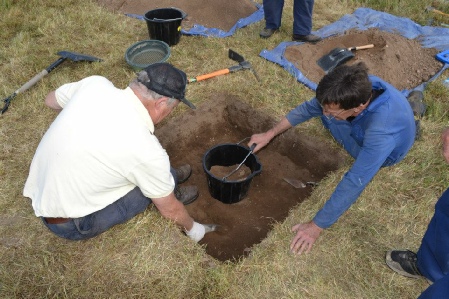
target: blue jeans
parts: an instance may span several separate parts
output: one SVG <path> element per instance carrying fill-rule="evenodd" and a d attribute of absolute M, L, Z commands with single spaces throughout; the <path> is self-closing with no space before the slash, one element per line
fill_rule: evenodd
<path fill-rule="evenodd" d="M 312 15 L 314 3 L 314 0 L 294 0 L 293 15 L 294 19 L 293 28 L 293 34 L 300 35 L 307 35 L 311 33 L 312 25 Z M 284 4 L 284 0 L 263 0 L 263 5 L 266 24 L 265 28 L 270 29 L 276 29 L 280 28 L 281 24 L 282 12 Z"/>
<path fill-rule="evenodd" d="M 139 188 L 136 187 L 124 196 L 103 209 L 83 217 L 71 219 L 67 222 L 59 224 L 48 224 L 45 219 L 41 217 L 43 222 L 47 227 L 51 231 L 58 236 L 66 239 L 75 240 L 81 240 L 94 237 L 104 232 L 115 225 L 123 223 L 129 220 L 145 210 L 152 202 L 149 198 L 145 197 Z M 177 180 L 176 173 L 173 168 L 170 169 L 176 184 Z"/>
<path fill-rule="evenodd" d="M 425 277 L 434 283 L 423 292 L 419 298 L 449 298 L 449 189 L 447 189 L 439 199 L 435 206 L 435 212 L 422 239 L 421 245 L 417 253 L 418 268 Z"/>

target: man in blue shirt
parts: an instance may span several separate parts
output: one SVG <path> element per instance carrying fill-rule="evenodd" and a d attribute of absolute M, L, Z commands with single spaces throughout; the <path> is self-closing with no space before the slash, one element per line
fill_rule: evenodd
<path fill-rule="evenodd" d="M 364 189 L 381 167 L 394 165 L 403 159 L 414 143 L 416 131 L 415 121 L 413 112 L 406 98 L 396 89 L 376 76 L 368 75 L 368 70 L 364 62 L 349 66 L 343 65 L 324 76 L 317 86 L 316 97 L 299 105 L 291 111 L 278 123 L 272 128 L 264 133 L 254 134 L 248 144 L 256 143 L 255 152 L 268 144 L 274 137 L 290 128 L 315 117 L 320 117 L 324 125 L 330 132 L 335 139 L 355 160 L 352 166 L 342 179 L 323 207 L 310 222 L 294 225 L 291 230 L 297 233 L 291 242 L 290 250 L 295 253 L 309 252 L 322 230 L 331 226 L 357 199 Z"/>

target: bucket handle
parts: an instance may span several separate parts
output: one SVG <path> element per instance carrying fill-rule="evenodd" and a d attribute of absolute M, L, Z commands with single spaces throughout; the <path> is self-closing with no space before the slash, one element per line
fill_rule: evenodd
<path fill-rule="evenodd" d="M 151 20 L 158 21 L 173 21 L 182 20 L 186 18 L 187 16 L 187 14 L 185 12 L 178 8 L 172 7 L 169 8 L 172 9 L 179 11 L 181 14 L 182 15 L 181 18 L 169 19 L 164 19 L 154 18 Z"/>
<path fill-rule="evenodd" d="M 174 21 L 183 20 L 183 18 L 169 19 L 162 19 L 155 18 L 151 19 L 152 21 L 161 22 L 167 22 Z"/>
<path fill-rule="evenodd" d="M 244 141 L 250 139 L 250 137 L 245 137 L 245 138 L 238 142 L 237 145 L 238 145 Z"/>
<path fill-rule="evenodd" d="M 222 178 L 222 181 L 225 182 L 227 178 L 233 174 L 240 169 L 240 168 L 251 154 L 257 145 L 258 144 L 253 143 L 250 148 L 250 150 L 246 156 L 240 164 L 239 164 L 237 168 L 236 168 L 231 172 L 227 175 Z M 247 139 L 246 137 L 244 140 Z"/>

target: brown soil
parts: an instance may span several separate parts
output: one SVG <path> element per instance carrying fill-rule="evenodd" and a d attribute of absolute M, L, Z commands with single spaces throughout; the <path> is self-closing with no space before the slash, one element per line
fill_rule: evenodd
<path fill-rule="evenodd" d="M 369 69 L 370 73 L 379 77 L 388 82 L 400 90 L 411 89 L 427 81 L 441 69 L 443 64 L 435 59 L 435 55 L 439 52 L 435 49 L 431 48 L 422 48 L 418 41 L 405 38 L 401 36 L 376 29 L 369 29 L 365 31 L 349 31 L 345 35 L 328 38 L 314 45 L 310 44 L 304 44 L 287 47 L 284 54 L 285 58 L 296 66 L 307 78 L 313 82 L 318 83 L 325 74 L 324 70 L 317 65 L 316 61 L 324 55 L 328 54 L 333 48 L 348 48 L 370 44 L 374 44 L 374 48 L 354 51 L 355 56 L 345 64 L 353 64 L 361 61 L 365 62 Z"/>
<path fill-rule="evenodd" d="M 219 166 L 221 165 L 212 166 L 210 170 L 210 173 L 217 178 L 222 178 L 226 180 L 227 181 L 242 181 L 246 179 L 251 173 L 251 172 L 250 168 L 244 165 L 240 166 L 240 168 L 238 168 L 239 165 L 235 164 L 237 165 L 229 166 Z"/>
<path fill-rule="evenodd" d="M 249 0 L 161 0 L 153 0 L 149 1 L 139 0 L 134 1 L 126 0 L 97 0 L 98 3 L 110 10 L 125 13 L 144 15 L 147 11 L 158 8 L 166 8 L 173 7 L 178 8 L 185 12 L 187 16 L 182 22 L 182 28 L 188 30 L 195 24 L 199 24 L 208 28 L 217 28 L 228 32 L 237 22 L 238 20 L 249 16 L 257 10 L 257 6 Z"/>
<path fill-rule="evenodd" d="M 164 123 L 156 129 L 156 134 L 169 155 L 173 166 L 178 166 L 184 163 L 191 163 L 194 172 L 186 184 L 198 186 L 200 195 L 195 202 L 187 206 L 188 211 L 198 222 L 219 224 L 219 231 L 207 234 L 200 244 L 206 244 L 206 252 L 221 261 L 237 259 L 248 254 L 252 246 L 265 238 L 274 222 L 283 222 L 290 209 L 308 197 L 313 187 L 309 184 L 304 188 L 297 189 L 287 183 L 284 178 L 293 178 L 306 182 L 318 182 L 329 172 L 338 168 L 340 159 L 338 153 L 331 151 L 325 141 L 303 135 L 299 136 L 294 130 L 289 130 L 274 140 L 257 155 L 262 165 L 262 172 L 251 180 L 247 196 L 237 203 L 226 204 L 212 197 L 209 192 L 207 176 L 203 168 L 202 159 L 211 147 L 225 143 L 238 143 L 254 133 L 264 131 L 271 127 L 277 120 L 254 110 L 234 96 L 223 94 L 199 107 L 194 111 L 189 111 Z M 245 147 L 249 139 L 239 143 Z M 232 171 L 235 167 L 230 166 L 225 172 Z"/>

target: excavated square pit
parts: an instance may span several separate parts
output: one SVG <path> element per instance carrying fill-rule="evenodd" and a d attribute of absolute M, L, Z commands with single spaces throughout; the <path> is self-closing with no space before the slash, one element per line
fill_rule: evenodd
<path fill-rule="evenodd" d="M 289 210 L 301 202 L 309 196 L 313 187 L 308 185 L 304 188 L 295 188 L 283 179 L 292 178 L 306 182 L 318 182 L 330 172 L 337 169 L 340 161 L 338 152 L 331 150 L 326 140 L 317 140 L 316 137 L 301 135 L 292 129 L 275 138 L 269 145 L 256 154 L 263 168 L 261 173 L 252 179 L 247 196 L 237 203 L 226 204 L 212 197 L 208 189 L 207 177 L 203 168 L 202 159 L 205 153 L 213 146 L 226 143 L 238 143 L 253 134 L 263 132 L 272 127 L 278 120 L 255 110 L 234 96 L 222 94 L 198 107 L 195 111 L 188 111 L 163 123 L 156 130 L 157 136 L 169 155 L 172 166 L 176 167 L 188 162 L 193 168 L 193 175 L 184 185 L 195 185 L 199 188 L 200 196 L 196 201 L 186 207 L 192 217 L 200 223 L 212 223 L 221 225 L 220 231 L 208 233 L 200 243 L 205 245 L 208 254 L 220 261 L 236 261 L 250 253 L 252 246 L 261 242 L 267 235 L 273 223 L 282 221 L 288 216 Z M 249 138 L 240 144 L 246 146 Z"/>

